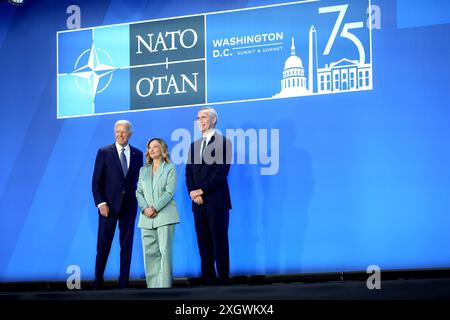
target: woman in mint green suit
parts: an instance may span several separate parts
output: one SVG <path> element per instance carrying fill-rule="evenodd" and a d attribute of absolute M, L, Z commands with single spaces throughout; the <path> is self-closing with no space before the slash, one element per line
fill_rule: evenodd
<path fill-rule="evenodd" d="M 173 199 L 176 186 L 176 173 L 175 166 L 170 162 L 167 145 L 162 139 L 154 138 L 147 143 L 146 160 L 146 165 L 140 169 L 138 185 L 136 195 L 140 211 L 138 226 L 141 230 L 146 280 L 147 288 L 166 288 L 172 286 L 172 251 L 175 227 L 175 223 L 179 223 L 179 216 L 175 202 Z"/>

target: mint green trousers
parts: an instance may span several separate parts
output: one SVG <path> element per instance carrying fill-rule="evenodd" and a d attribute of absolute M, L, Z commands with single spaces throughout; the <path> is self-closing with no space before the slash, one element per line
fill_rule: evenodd
<path fill-rule="evenodd" d="M 148 288 L 168 288 L 172 287 L 172 253 L 175 225 L 175 224 L 171 224 L 152 229 L 147 229 L 141 228 L 141 235 L 143 250 L 144 263 L 147 287 Z"/>

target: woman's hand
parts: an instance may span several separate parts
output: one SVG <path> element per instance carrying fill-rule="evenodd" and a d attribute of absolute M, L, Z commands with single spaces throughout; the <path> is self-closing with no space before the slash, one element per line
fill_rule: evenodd
<path fill-rule="evenodd" d="M 143 213 L 144 213 L 145 216 L 149 218 L 153 218 L 156 217 L 157 214 L 154 208 L 147 207 L 149 208 L 145 208 Z"/>

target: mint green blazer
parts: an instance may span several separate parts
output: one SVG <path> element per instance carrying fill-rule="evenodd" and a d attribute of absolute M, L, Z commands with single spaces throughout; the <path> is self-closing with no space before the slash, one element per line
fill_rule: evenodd
<path fill-rule="evenodd" d="M 171 163 L 167 163 L 162 161 L 154 175 L 152 175 L 152 166 L 143 166 L 140 170 L 138 184 L 136 192 L 136 196 L 140 210 L 140 215 L 138 223 L 138 227 L 141 228 L 151 229 L 170 224 L 179 223 L 179 216 L 175 201 L 173 199 L 176 186 L 176 173 L 175 166 Z M 152 206 L 159 212 L 155 218 L 149 218 L 143 214 L 144 209 Z"/>

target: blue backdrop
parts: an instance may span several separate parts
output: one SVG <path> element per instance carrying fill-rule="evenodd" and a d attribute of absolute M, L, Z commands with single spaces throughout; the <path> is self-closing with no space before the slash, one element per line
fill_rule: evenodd
<path fill-rule="evenodd" d="M 279 129 L 279 169 L 276 175 L 261 175 L 262 163 L 232 166 L 229 177 L 233 209 L 230 216 L 230 254 L 232 275 L 302 273 L 364 270 L 373 263 L 384 269 L 406 269 L 450 267 L 450 252 L 447 248 L 450 238 L 450 109 L 449 66 L 450 48 L 450 9 L 447 1 L 377 0 L 379 29 L 372 30 L 373 56 L 373 90 L 339 94 L 220 104 L 214 106 L 220 115 L 219 129 Z M 65 280 L 67 265 L 79 265 L 83 279 L 93 279 L 98 219 L 90 188 L 94 161 L 98 147 L 114 142 L 113 129 L 114 122 L 124 118 L 133 122 L 135 132 L 130 143 L 143 151 L 148 138 L 160 136 L 173 148 L 178 142 L 171 139 L 173 130 L 184 128 L 194 135 L 194 120 L 199 107 L 144 111 L 57 120 L 56 32 L 66 30 L 67 7 L 75 3 L 81 10 L 82 28 L 259 6 L 287 2 L 272 0 L 234 1 L 186 0 L 124 0 L 72 1 L 28 0 L 24 6 L 14 7 L 6 1 L 0 2 L 0 126 L 1 134 L 0 207 L 0 281 Z M 192 215 L 184 179 L 184 165 L 177 164 L 177 191 L 175 197 L 182 220 L 176 229 L 174 260 L 174 277 L 199 275 L 199 261 Z M 144 278 L 140 233 L 137 229 L 134 244 L 131 278 Z M 116 278 L 119 266 L 119 248 L 116 234 L 105 277 Z M 265 84 L 265 78 L 249 77 L 247 86 L 256 92 Z M 305 66 L 308 56 L 301 56 Z M 284 48 L 286 58 L 290 48 Z M 224 81 L 224 96 L 228 84 Z"/>

